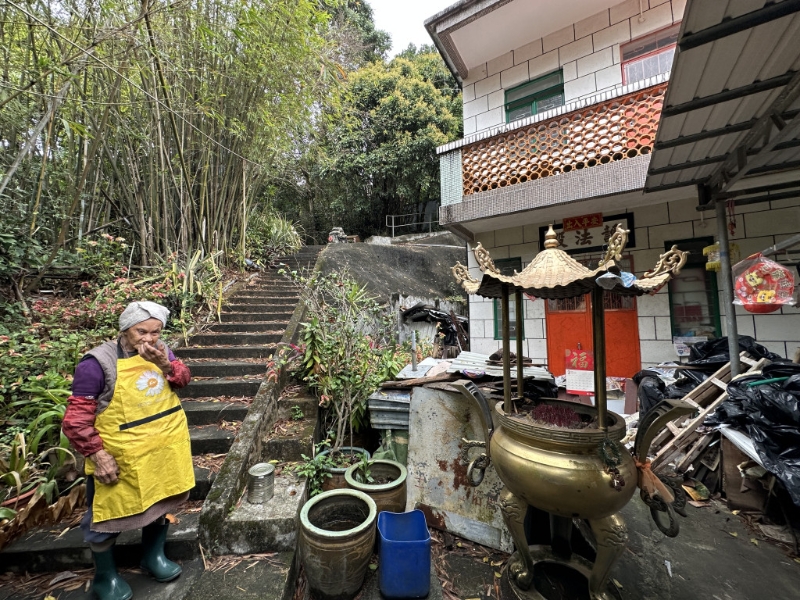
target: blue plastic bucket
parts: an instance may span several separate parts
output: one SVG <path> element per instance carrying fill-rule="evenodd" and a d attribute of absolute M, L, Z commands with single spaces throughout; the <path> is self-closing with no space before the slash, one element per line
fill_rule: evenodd
<path fill-rule="evenodd" d="M 379 512 L 377 526 L 380 541 L 379 568 L 379 585 L 381 593 L 387 598 L 422 598 L 428 595 L 430 588 L 431 540 L 424 515 L 419 509 L 403 513 Z"/>

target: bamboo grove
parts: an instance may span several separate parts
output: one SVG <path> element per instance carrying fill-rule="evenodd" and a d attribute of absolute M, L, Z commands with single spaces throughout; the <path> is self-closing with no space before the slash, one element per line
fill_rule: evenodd
<path fill-rule="evenodd" d="M 40 271 L 91 232 L 113 230 L 134 242 L 132 258 L 139 265 L 152 265 L 158 257 L 243 252 L 247 217 L 272 175 L 273 165 L 286 154 L 312 120 L 315 102 L 337 78 L 336 49 L 327 32 L 331 14 L 310 0 L 141 0 L 137 3 L 108 0 L 5 0 L 0 7 L 0 256 L 12 244 L 17 252 L 16 286 L 33 289 Z"/>

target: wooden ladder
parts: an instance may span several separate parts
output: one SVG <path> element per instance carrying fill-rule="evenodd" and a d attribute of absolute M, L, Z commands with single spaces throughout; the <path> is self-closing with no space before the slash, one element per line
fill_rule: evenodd
<path fill-rule="evenodd" d="M 731 379 L 730 363 L 727 363 L 710 377 L 702 382 L 681 400 L 698 409 L 698 414 L 687 421 L 685 417 L 681 417 L 669 423 L 653 440 L 651 448 L 656 449 L 656 454 L 652 461 L 652 467 L 654 471 L 670 462 L 677 459 L 675 470 L 680 473 L 685 471 L 705 450 L 714 438 L 712 433 L 701 434 L 696 431 L 703 423 L 706 417 L 728 398 L 727 386 Z M 758 371 L 765 365 L 769 363 L 768 359 L 755 360 L 745 352 L 741 352 L 739 359 L 743 369 L 741 374 L 751 374 Z"/>

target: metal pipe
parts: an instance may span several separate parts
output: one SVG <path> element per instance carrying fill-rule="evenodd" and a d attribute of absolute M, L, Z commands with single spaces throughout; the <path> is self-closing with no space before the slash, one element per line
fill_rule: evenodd
<path fill-rule="evenodd" d="M 591 297 L 592 309 L 592 326 L 594 353 L 594 384 L 595 402 L 598 418 L 598 427 L 602 432 L 607 432 L 607 407 L 606 384 L 606 359 L 605 336 L 605 325 L 603 301 L 603 288 L 595 284 Z"/>
<path fill-rule="evenodd" d="M 504 412 L 509 415 L 512 411 L 511 396 L 510 353 L 510 321 L 509 290 L 507 284 L 502 284 L 501 293 L 502 333 L 501 334 L 503 346 L 503 373 L 504 395 Z"/>
<path fill-rule="evenodd" d="M 411 357 L 412 365 L 412 371 L 417 372 L 417 355 L 416 334 L 416 330 L 412 329 Z M 445 355 L 443 358 L 447 358 Z"/>
<path fill-rule="evenodd" d="M 521 289 L 517 289 L 515 292 L 516 342 L 517 368 L 517 398 L 523 399 L 524 380 L 523 375 L 523 323 L 524 319 L 523 308 L 523 297 Z"/>
<path fill-rule="evenodd" d="M 725 201 L 717 200 L 716 205 L 717 235 L 719 244 L 720 264 L 720 269 L 723 297 L 726 307 L 726 317 L 725 317 L 730 357 L 730 373 L 732 378 L 740 373 L 738 334 L 738 330 L 733 302 L 733 284 L 729 248 L 729 241 L 725 205 Z"/>

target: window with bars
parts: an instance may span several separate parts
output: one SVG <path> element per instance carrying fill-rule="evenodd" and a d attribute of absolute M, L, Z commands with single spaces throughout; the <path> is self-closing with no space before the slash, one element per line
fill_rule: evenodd
<path fill-rule="evenodd" d="M 560 70 L 528 82 L 505 92 L 505 110 L 507 122 L 515 121 L 564 105 L 564 95 L 563 74 Z"/>
<path fill-rule="evenodd" d="M 676 24 L 672 26 L 642 37 L 623 45 L 621 49 L 624 84 L 633 83 L 670 71 L 674 56 L 680 24 Z"/>
<path fill-rule="evenodd" d="M 668 286 L 672 335 L 679 337 L 706 337 L 711 340 L 721 336 L 719 301 L 716 274 L 705 269 L 706 260 L 701 250 L 715 241 L 712 237 L 687 240 L 671 241 L 665 242 L 665 250 L 671 248 L 674 243 L 681 249 L 689 251 L 689 257 L 681 272 L 669 281 Z"/>
<path fill-rule="evenodd" d="M 522 262 L 520 257 L 506 259 L 498 259 L 493 262 L 502 275 L 513 275 L 514 271 L 520 272 L 522 269 Z M 494 339 L 498 340 L 502 339 L 502 313 L 501 302 L 498 298 L 494 300 Z M 516 303 L 512 292 L 509 303 L 510 333 L 510 340 L 516 340 Z M 525 339 L 524 328 L 524 321 L 523 324 L 522 339 Z"/>

